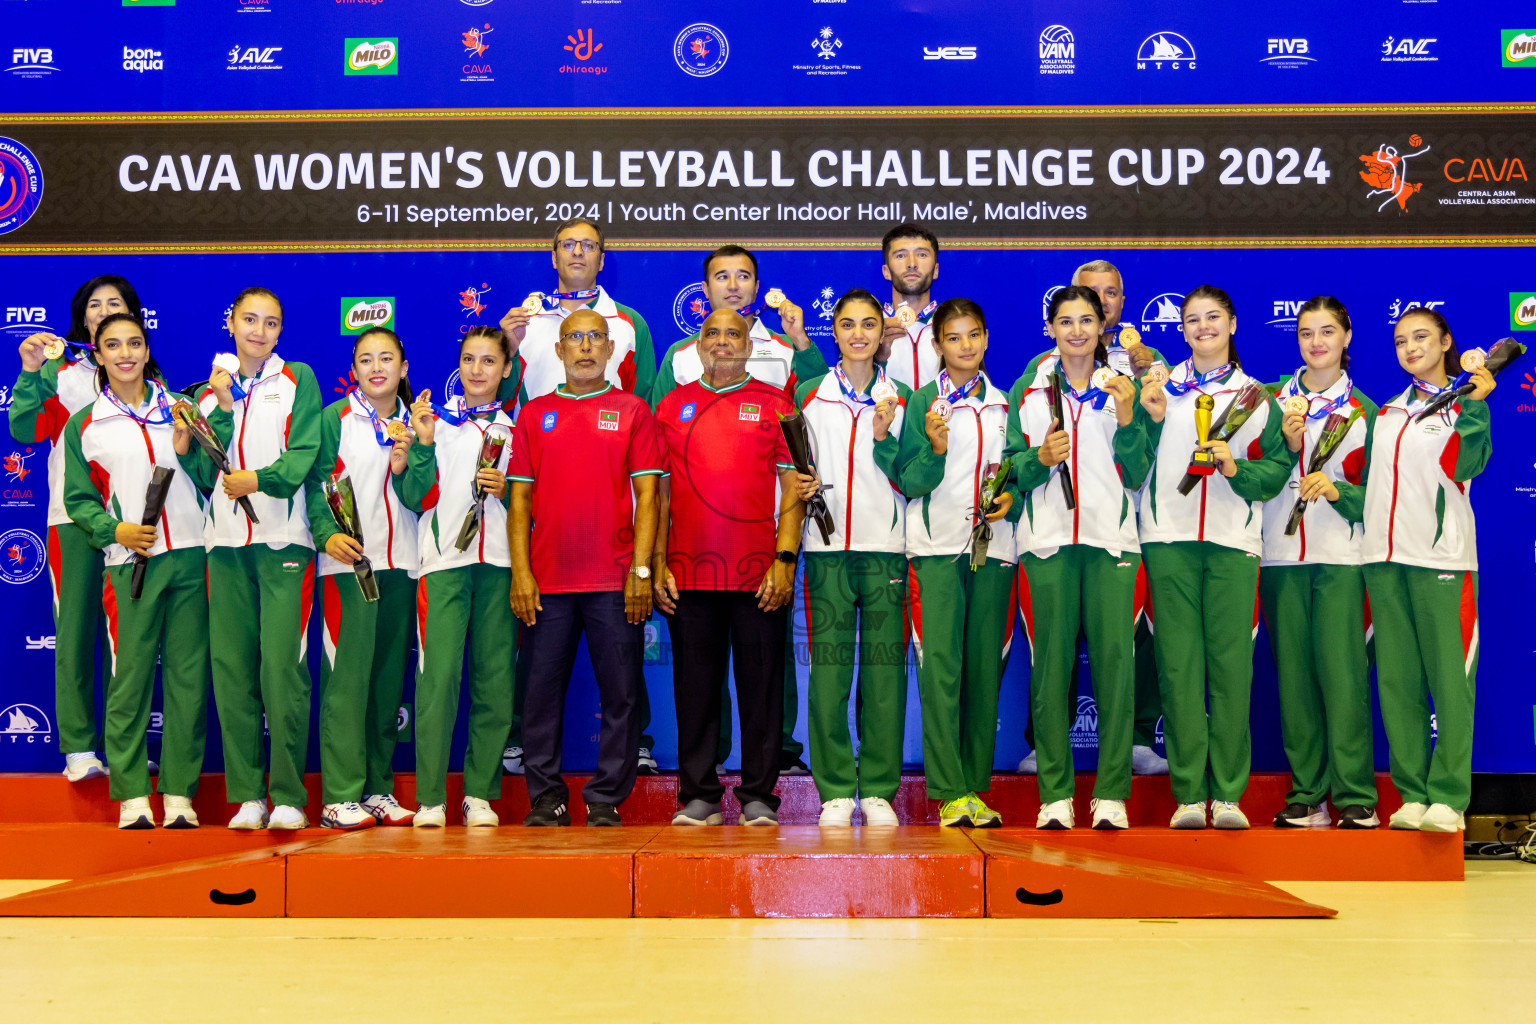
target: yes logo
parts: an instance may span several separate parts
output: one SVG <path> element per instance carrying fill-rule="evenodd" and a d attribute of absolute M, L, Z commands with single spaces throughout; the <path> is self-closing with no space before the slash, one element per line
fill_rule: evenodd
<path fill-rule="evenodd" d="M 398 37 L 376 39 L 360 38 L 345 38 L 345 75 L 398 75 Z"/>

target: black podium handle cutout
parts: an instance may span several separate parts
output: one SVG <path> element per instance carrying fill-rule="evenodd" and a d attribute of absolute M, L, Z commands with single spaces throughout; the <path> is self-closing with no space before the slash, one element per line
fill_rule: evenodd
<path fill-rule="evenodd" d="M 256 900 L 256 892 L 254 888 L 249 888 L 243 892 L 233 893 L 226 893 L 216 889 L 210 890 L 209 898 L 214 904 L 230 906 L 239 906 L 248 905 Z"/>
<path fill-rule="evenodd" d="M 1051 906 L 1061 903 L 1063 899 L 1063 892 L 1060 888 L 1044 893 L 1034 893 L 1021 887 L 1016 890 L 1016 897 L 1020 903 L 1037 906 Z"/>

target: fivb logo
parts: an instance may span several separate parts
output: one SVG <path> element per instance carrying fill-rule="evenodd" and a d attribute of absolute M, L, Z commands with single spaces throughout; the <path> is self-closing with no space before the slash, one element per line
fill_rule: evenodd
<path fill-rule="evenodd" d="M 34 79 L 48 76 L 61 69 L 54 64 L 54 49 L 45 47 L 17 47 L 12 49 L 12 63 L 6 70 L 15 77 Z"/>
<path fill-rule="evenodd" d="M 24 744 L 47 743 L 52 739 L 53 731 L 51 723 L 44 712 L 33 704 L 16 703 L 0 711 L 0 741 L 12 744 Z"/>
<path fill-rule="evenodd" d="M 341 332 L 347 335 L 358 335 L 371 328 L 393 329 L 395 318 L 395 301 L 393 297 L 344 297 L 340 300 Z"/>
<path fill-rule="evenodd" d="M 345 38 L 345 75 L 398 75 L 398 37 L 376 39 L 360 38 Z"/>
<path fill-rule="evenodd" d="M 1309 40 L 1305 38 L 1268 38 L 1266 42 L 1267 55 L 1260 61 L 1272 67 L 1287 68 L 1298 68 L 1310 63 L 1316 63 L 1316 59 L 1311 54 Z"/>
<path fill-rule="evenodd" d="M 1272 304 L 1272 319 L 1266 324 L 1288 333 L 1294 333 L 1298 324 L 1299 311 L 1305 301 L 1283 300 L 1275 300 Z"/>

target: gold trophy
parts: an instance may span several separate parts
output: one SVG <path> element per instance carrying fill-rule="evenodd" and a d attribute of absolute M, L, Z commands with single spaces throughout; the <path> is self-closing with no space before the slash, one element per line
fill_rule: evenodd
<path fill-rule="evenodd" d="M 1215 400 L 1210 396 L 1201 394 L 1197 399 L 1194 417 L 1198 440 L 1201 446 L 1209 442 Z M 1209 450 L 1201 448 L 1194 452 L 1188 468 L 1189 475 L 1203 476 L 1212 474 L 1216 468 L 1216 463 Z"/>

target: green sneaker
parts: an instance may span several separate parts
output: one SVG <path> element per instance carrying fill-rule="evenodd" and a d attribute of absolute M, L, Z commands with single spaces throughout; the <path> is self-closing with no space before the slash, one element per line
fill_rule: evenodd
<path fill-rule="evenodd" d="M 973 827 L 972 810 L 974 797 L 969 794 L 946 802 L 941 805 L 940 812 L 940 825 L 950 827 Z"/>
<path fill-rule="evenodd" d="M 1001 827 L 1001 816 L 982 801 L 978 795 L 971 794 L 969 798 L 971 803 L 973 828 L 994 828 Z"/>

